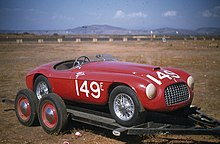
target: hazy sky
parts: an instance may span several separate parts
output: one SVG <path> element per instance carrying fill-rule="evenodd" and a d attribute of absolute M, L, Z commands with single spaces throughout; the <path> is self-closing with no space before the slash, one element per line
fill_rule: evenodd
<path fill-rule="evenodd" d="M 127 28 L 137 29 L 146 28 L 157 28 L 166 27 L 190 29 L 195 29 L 201 27 L 220 27 L 220 0 L 0 0 L 0 29 L 3 30 L 7 29 L 12 30 L 60 29 L 74 28 L 78 26 L 97 24 L 103 25 L 104 24 Z"/>

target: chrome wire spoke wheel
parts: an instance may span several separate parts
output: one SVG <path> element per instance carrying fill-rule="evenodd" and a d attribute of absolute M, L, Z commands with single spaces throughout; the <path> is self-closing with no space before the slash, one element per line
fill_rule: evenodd
<path fill-rule="evenodd" d="M 145 121 L 145 117 L 144 110 L 141 110 L 141 103 L 140 103 L 136 94 L 130 87 L 122 85 L 118 85 L 120 86 L 115 87 L 110 94 L 109 99 L 109 108 L 111 115 L 115 120 L 117 123 L 123 126 L 129 127 L 137 125 Z"/>
<path fill-rule="evenodd" d="M 42 81 L 38 83 L 36 89 L 36 95 L 39 100 L 44 96 L 49 93 L 49 89 L 47 85 L 44 81 Z"/>
<path fill-rule="evenodd" d="M 119 119 L 124 120 L 122 121 L 127 121 L 131 119 L 133 117 L 135 110 L 134 102 L 133 101 L 129 95 L 122 93 L 120 94 L 119 94 L 115 97 L 114 102 L 114 109 L 115 113 Z"/>

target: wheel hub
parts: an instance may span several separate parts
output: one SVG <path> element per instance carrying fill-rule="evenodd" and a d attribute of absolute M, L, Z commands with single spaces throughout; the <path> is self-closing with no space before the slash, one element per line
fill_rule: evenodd
<path fill-rule="evenodd" d="M 46 118 L 48 121 L 48 122 L 52 123 L 54 120 L 54 113 L 52 109 L 48 107 L 46 110 Z"/>
<path fill-rule="evenodd" d="M 123 112 L 121 113 L 126 113 L 129 109 L 130 108 L 130 104 L 121 103 L 123 104 L 119 105 L 119 111 Z"/>
<path fill-rule="evenodd" d="M 57 125 L 58 119 L 57 112 L 55 106 L 49 102 L 47 102 L 43 105 L 42 110 L 42 117 L 43 121 L 46 126 L 46 127 L 51 128 L 55 127 Z"/>
<path fill-rule="evenodd" d="M 31 109 L 28 99 L 24 96 L 23 96 L 19 99 L 17 107 L 18 111 L 18 113 L 21 119 L 26 121 L 27 120 L 30 118 L 31 113 Z"/>
<path fill-rule="evenodd" d="M 28 104 L 27 103 L 23 101 L 23 103 L 22 101 L 20 105 L 20 109 L 22 113 L 22 114 L 27 115 L 28 109 Z"/>
<path fill-rule="evenodd" d="M 44 81 L 42 81 L 37 84 L 36 93 L 38 99 L 40 99 L 45 95 L 49 93 L 49 89 L 47 85 Z"/>

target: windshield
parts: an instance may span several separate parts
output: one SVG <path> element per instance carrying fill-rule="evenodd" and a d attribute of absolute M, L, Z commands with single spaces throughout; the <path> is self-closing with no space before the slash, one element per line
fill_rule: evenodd
<path fill-rule="evenodd" d="M 64 61 L 59 63 L 54 66 L 54 69 L 59 70 L 65 70 L 77 67 L 81 67 L 83 64 L 92 62 L 103 61 L 116 61 L 116 59 L 111 56 L 113 55 L 107 54 L 99 54 L 95 56 L 95 58 L 90 59 L 89 57 L 85 56 L 81 56 L 74 60 L 70 60 Z"/>
<path fill-rule="evenodd" d="M 109 54 L 98 54 L 94 57 L 96 58 L 95 61 L 115 61 L 118 59 L 114 58 L 113 57 L 113 56 Z"/>

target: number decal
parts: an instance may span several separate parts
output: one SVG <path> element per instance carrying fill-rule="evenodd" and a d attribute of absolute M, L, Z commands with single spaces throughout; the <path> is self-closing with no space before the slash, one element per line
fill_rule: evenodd
<path fill-rule="evenodd" d="M 80 92 L 82 92 L 86 93 L 86 97 L 89 97 L 89 92 L 88 87 L 86 79 L 81 86 L 80 88 Z"/>
<path fill-rule="evenodd" d="M 165 73 L 169 75 L 173 78 L 180 78 L 180 76 L 173 72 L 168 70 L 164 70 L 164 74 Z"/>
<path fill-rule="evenodd" d="M 75 82 L 76 92 L 77 96 L 79 96 L 79 92 L 78 81 L 76 79 Z"/>
<path fill-rule="evenodd" d="M 173 79 L 176 80 L 174 79 L 179 78 L 181 77 L 177 74 L 171 71 L 167 70 L 163 70 L 163 72 L 159 71 L 156 72 L 158 79 L 148 74 L 148 75 L 145 76 L 147 77 L 159 85 L 163 84 L 162 83 L 161 80 L 165 78 L 167 78 L 171 80 Z"/>
<path fill-rule="evenodd" d="M 165 79 L 163 78 L 173 79 L 170 77 L 171 76 L 165 73 L 163 73 L 159 71 L 156 72 L 159 79 Z"/>
<path fill-rule="evenodd" d="M 80 93 L 85 93 L 86 95 L 86 97 L 90 97 L 91 96 L 96 99 L 100 98 L 101 94 L 101 91 L 104 91 L 103 86 L 103 82 L 97 83 L 99 82 L 92 81 L 89 85 L 88 87 L 88 81 L 85 80 L 85 82 L 84 80 L 81 86 L 79 86 L 78 80 L 75 80 L 76 92 L 77 96 L 80 96 Z M 88 89 L 89 88 L 91 89 Z"/>
<path fill-rule="evenodd" d="M 91 94 L 94 98 L 98 99 L 100 96 L 100 87 L 98 83 L 93 81 L 92 83 L 91 81 L 90 88 L 92 92 Z M 94 87 L 95 87 L 95 88 L 94 89 Z M 97 94 L 94 94 L 95 93 Z"/>

